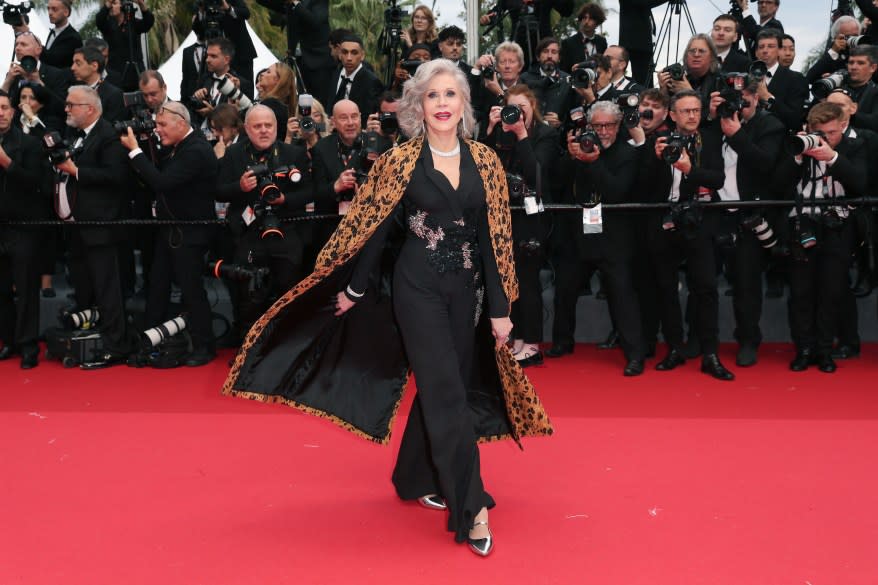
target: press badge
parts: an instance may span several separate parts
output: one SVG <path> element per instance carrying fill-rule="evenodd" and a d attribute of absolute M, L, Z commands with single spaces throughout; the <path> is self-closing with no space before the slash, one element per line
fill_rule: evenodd
<path fill-rule="evenodd" d="M 602 208 L 600 203 L 599 203 L 593 207 L 583 209 L 583 234 L 598 234 L 602 233 Z"/>
<path fill-rule="evenodd" d="M 528 196 L 524 198 L 524 203 L 525 211 L 527 215 L 531 215 L 541 212 L 540 206 L 537 202 L 535 196 Z"/>
<path fill-rule="evenodd" d="M 244 222 L 247 227 L 255 220 L 255 214 L 251 206 L 247 206 L 242 213 L 242 217 Z"/>

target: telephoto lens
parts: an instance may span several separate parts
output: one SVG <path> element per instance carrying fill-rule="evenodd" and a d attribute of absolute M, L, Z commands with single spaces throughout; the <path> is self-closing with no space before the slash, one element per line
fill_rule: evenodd
<path fill-rule="evenodd" d="M 788 145 L 792 154 L 797 156 L 820 145 L 822 134 L 820 133 L 809 133 L 811 134 L 799 135 L 793 135 L 788 138 Z"/>
<path fill-rule="evenodd" d="M 157 346 L 171 337 L 186 329 L 187 323 L 186 319 L 182 314 L 155 327 L 146 330 L 142 332 L 142 338 L 144 347 L 149 348 Z"/>
<path fill-rule="evenodd" d="M 97 308 L 91 308 L 78 311 L 74 311 L 70 312 L 66 311 L 62 312 L 61 317 L 61 321 L 66 327 L 74 329 L 89 329 L 94 327 L 99 320 L 100 316 L 99 312 Z"/>

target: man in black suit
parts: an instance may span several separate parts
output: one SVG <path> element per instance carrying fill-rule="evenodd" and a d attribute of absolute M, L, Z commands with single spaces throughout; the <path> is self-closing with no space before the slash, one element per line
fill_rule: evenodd
<path fill-rule="evenodd" d="M 277 123 L 272 111 L 264 105 L 256 105 L 247 112 L 244 127 L 249 140 L 236 142 L 227 149 L 221 166 L 216 196 L 217 201 L 229 203 L 227 215 L 235 242 L 234 263 L 240 266 L 269 268 L 269 282 L 257 290 L 248 290 L 248 283 L 238 283 L 240 304 L 237 314 L 240 333 L 244 334 L 271 303 L 305 276 L 303 232 L 306 222 L 284 223 L 280 228 L 282 236 L 263 236 L 265 226 L 258 217 L 253 217 L 253 210 L 268 204 L 272 213 L 279 219 L 304 215 L 306 204 L 314 200 L 307 151 L 302 147 L 277 141 Z M 261 195 L 257 187 L 257 178 L 252 169 L 255 165 L 264 165 L 270 172 L 282 167 L 298 169 L 298 180 L 276 181 L 277 190 L 275 198 L 269 201 L 268 195 Z"/>
<path fill-rule="evenodd" d="M 236 79 L 242 92 L 252 99 L 252 82 L 241 78 L 235 71 L 230 68 L 235 49 L 232 43 L 227 39 L 221 37 L 212 39 L 207 42 L 205 62 L 206 66 L 193 97 L 201 101 L 204 107 L 196 109 L 190 104 L 190 112 L 196 126 L 200 126 L 203 133 L 207 136 L 211 136 L 207 123 L 207 116 L 217 105 L 228 102 L 228 97 L 218 89 L 229 77 L 233 83 Z M 247 109 L 241 107 L 245 104 L 238 103 L 240 109 Z M 189 96 L 182 96 L 185 101 Z"/>
<path fill-rule="evenodd" d="M 219 14 L 209 15 L 205 10 L 202 3 L 193 16 L 193 29 L 197 37 L 212 40 L 218 32 L 231 42 L 234 48 L 231 69 L 239 73 L 243 83 L 249 84 L 242 86 L 242 90 L 252 98 L 253 94 L 253 60 L 257 55 L 255 48 L 246 26 L 246 21 L 250 16 L 249 8 L 244 0 L 221 0 Z M 219 17 L 220 31 L 208 31 L 206 26 L 215 16 Z"/>
<path fill-rule="evenodd" d="M 722 14 L 714 19 L 710 36 L 716 49 L 721 70 L 725 72 L 745 72 L 749 71 L 751 61 L 749 57 L 738 49 L 739 29 L 738 21 L 732 16 L 728 14 Z"/>
<path fill-rule="evenodd" d="M 202 136 L 191 127 L 188 110 L 180 102 L 169 102 L 162 106 L 156 116 L 156 132 L 164 148 L 173 149 L 174 155 L 163 159 L 160 171 L 142 151 L 132 129 L 120 141 L 129 151 L 130 164 L 156 195 L 156 218 L 168 220 L 211 220 L 215 218 L 214 203 L 215 178 L 218 172 L 218 164 L 212 148 Z M 214 226 L 182 226 L 163 226 L 158 229 L 147 300 L 146 319 L 148 327 L 155 327 L 174 315 L 168 314 L 172 280 L 181 288 L 184 305 L 189 316 L 189 330 L 192 336 L 193 350 L 184 360 L 186 366 L 201 366 L 215 358 L 214 340 L 211 324 L 211 312 L 203 282 L 206 254 Z"/>
<path fill-rule="evenodd" d="M 567 72 L 571 71 L 574 65 L 596 55 L 604 54 L 607 47 L 607 41 L 605 37 L 596 33 L 596 29 L 606 21 L 606 14 L 603 8 L 597 3 L 588 2 L 581 7 L 577 15 L 579 32 L 563 40 L 561 44 L 561 50 L 560 69 Z"/>
<path fill-rule="evenodd" d="M 644 169 L 656 202 L 667 201 L 672 203 L 671 212 L 650 214 L 647 230 L 650 257 L 656 269 L 659 300 L 663 333 L 670 347 L 669 353 L 655 368 L 661 371 L 672 370 L 686 362 L 682 352 L 683 330 L 678 288 L 678 272 L 682 259 L 686 262 L 691 297 L 695 304 L 696 333 L 703 353 L 701 371 L 719 380 L 732 380 L 735 376 L 723 366 L 718 357 L 718 302 L 716 264 L 713 242 L 718 217 L 715 211 L 699 209 L 698 202 L 712 200 L 725 181 L 722 139 L 714 126 L 699 128 L 702 118 L 700 97 L 695 91 L 682 91 L 671 97 L 670 115 L 684 143 L 669 151 L 669 136 L 658 137 L 653 144 L 654 155 Z M 670 156 L 675 150 L 680 158 Z"/>
<path fill-rule="evenodd" d="M 712 95 L 710 106 L 710 118 L 719 120 L 723 136 L 723 155 L 726 171 L 725 184 L 718 192 L 720 199 L 726 201 L 751 201 L 770 197 L 771 189 L 766 179 L 773 174 L 787 132 L 782 122 L 760 109 L 756 82 L 751 81 L 749 86 L 742 91 L 744 106 L 739 112 L 730 112 L 722 104 L 727 101 L 716 91 Z M 745 368 L 757 362 L 757 349 L 762 339 L 759 323 L 762 307 L 762 273 L 766 263 L 768 250 L 766 246 L 772 247 L 776 242 L 771 236 L 771 228 L 766 222 L 764 210 L 723 210 L 721 233 L 734 234 L 735 242 L 728 259 L 731 283 L 734 291 L 733 302 L 736 324 L 735 337 L 739 345 L 736 364 Z"/>
<path fill-rule="evenodd" d="M 553 37 L 546 37 L 537 45 L 538 63 L 529 70 L 521 75 L 521 81 L 529 86 L 534 93 L 538 101 L 544 122 L 556 129 L 561 127 L 567 120 L 570 110 L 574 105 L 576 95 L 572 90 L 569 73 L 561 70 L 559 66 L 561 51 L 559 41 Z"/>
<path fill-rule="evenodd" d="M 672 95 L 684 91 L 696 91 L 702 100 L 702 122 L 706 121 L 709 109 L 710 95 L 716 87 L 719 64 L 715 47 L 710 37 L 703 33 L 698 33 L 691 38 L 687 44 L 683 57 L 684 76 L 682 80 L 674 80 L 669 72 L 663 71 L 658 74 L 659 86 Z"/>
<path fill-rule="evenodd" d="M 127 195 L 130 177 L 125 151 L 110 123 L 101 117 L 102 109 L 100 98 L 95 90 L 86 86 L 74 86 L 69 89 L 65 105 L 68 125 L 76 131 L 72 133 L 74 155 L 57 164 L 55 209 L 61 219 L 110 221 L 126 218 L 129 203 Z M 104 351 L 92 361 L 81 364 L 82 369 L 93 369 L 121 363 L 133 348 L 127 333 L 120 279 L 117 246 L 125 237 L 124 229 L 117 226 L 97 227 L 76 227 L 70 231 L 70 270 L 78 308 L 98 306 Z"/>
<path fill-rule="evenodd" d="M 790 212 L 792 240 L 797 247 L 790 263 L 790 293 L 789 308 L 791 335 L 798 351 L 789 368 L 794 371 L 801 371 L 814 364 L 825 373 L 835 372 L 836 366 L 831 356 L 833 339 L 838 333 L 839 317 L 848 283 L 848 275 L 856 228 L 844 199 L 865 195 L 868 185 L 868 146 L 864 140 L 848 130 L 849 118 L 844 108 L 836 103 L 821 103 L 811 108 L 807 120 L 809 133 L 821 132 L 822 136 L 813 136 L 813 142 L 807 150 L 795 157 L 790 154 L 781 158 L 776 170 L 779 180 L 795 187 L 798 207 Z M 808 204 L 817 199 L 830 199 L 838 204 L 818 208 Z M 816 238 L 817 246 L 804 247 L 798 243 Z"/>
<path fill-rule="evenodd" d="M 105 40 L 99 37 L 92 37 L 85 40 L 83 44 L 84 47 L 90 47 L 100 51 L 104 58 L 105 67 L 102 73 L 102 79 L 121 89 L 123 84 L 122 73 L 105 66 L 109 61 L 109 45 Z"/>
<path fill-rule="evenodd" d="M 628 50 L 631 58 L 632 76 L 636 81 L 648 87 L 652 87 L 652 79 L 648 78 L 652 67 L 653 37 L 655 26 L 651 10 L 663 4 L 668 0 L 620 0 L 619 27 L 619 44 Z"/>
<path fill-rule="evenodd" d="M 779 60 L 780 64 L 791 69 L 793 68 L 796 56 L 796 41 L 791 35 L 784 33 L 782 40 L 781 48 L 779 54 Z"/>
<path fill-rule="evenodd" d="M 329 0 L 296 0 L 292 1 L 276 0 L 257 0 L 257 3 L 286 16 L 287 55 L 296 57 L 300 75 L 308 91 L 316 96 L 322 101 L 325 97 L 322 93 L 330 83 L 330 76 L 335 65 L 329 50 Z M 305 93 L 305 89 L 299 88 L 299 93 Z"/>
<path fill-rule="evenodd" d="M 103 56 L 97 49 L 82 47 L 74 52 L 72 64 L 70 68 L 76 81 L 97 91 L 102 103 L 103 117 L 111 122 L 121 121 L 127 117 L 123 101 L 122 91 L 108 82 L 102 80 L 101 75 L 104 63 Z"/>
<path fill-rule="evenodd" d="M 559 264 L 556 268 L 555 306 L 552 357 L 572 351 L 575 322 L 575 310 L 582 273 L 580 269 L 582 260 L 596 264 L 601 271 L 604 285 L 607 290 L 609 306 L 627 362 L 623 372 L 627 377 L 643 374 L 646 349 L 641 322 L 639 304 L 633 282 L 632 261 L 634 235 L 630 218 L 622 214 L 612 214 L 602 218 L 601 233 L 583 234 L 581 228 L 576 231 L 573 253 L 559 254 Z M 598 102 L 588 112 L 589 123 L 601 142 L 590 151 L 585 151 L 572 136 L 568 137 L 568 151 L 574 162 L 571 170 L 575 175 L 572 193 L 574 203 L 591 207 L 599 203 L 625 203 L 631 201 L 631 192 L 637 173 L 637 154 L 634 147 L 618 137 L 623 113 L 617 104 L 610 102 Z M 560 259 L 574 260 L 566 262 Z"/>
<path fill-rule="evenodd" d="M 140 35 L 148 32 L 154 24 L 155 18 L 146 5 L 145 0 L 133 0 L 140 9 L 140 18 L 136 17 L 135 7 L 131 5 L 123 5 L 122 0 L 105 0 L 95 17 L 95 23 L 109 47 L 107 66 L 111 69 L 121 73 L 123 80 L 120 87 L 127 91 L 135 91 L 139 74 L 146 66 L 141 46 Z M 133 35 L 133 50 L 129 39 Z M 131 10 L 122 10 L 130 6 Z"/>
<path fill-rule="evenodd" d="M 804 114 L 803 107 L 809 93 L 808 85 L 804 77 L 800 74 L 780 65 L 778 61 L 782 33 L 773 28 L 769 28 L 760 32 L 758 36 L 756 54 L 757 58 L 765 63 L 768 69 L 768 73 L 758 89 L 758 95 L 765 109 L 779 118 L 789 130 L 796 132 L 800 130 Z"/>
<path fill-rule="evenodd" d="M 737 0 L 738 5 L 741 9 L 743 19 L 741 23 L 743 34 L 750 58 L 759 59 L 757 53 L 759 33 L 767 29 L 772 29 L 782 34 L 784 33 L 783 25 L 775 17 L 779 7 L 780 0 L 758 0 L 757 5 L 759 20 L 758 24 L 749 9 L 749 0 Z"/>
<path fill-rule="evenodd" d="M 365 54 L 361 37 L 354 35 L 348 35 L 342 39 L 339 50 L 339 55 L 342 65 L 335 73 L 325 91 L 327 97 L 326 106 L 327 111 L 333 111 L 335 103 L 344 99 L 353 101 L 358 106 L 362 119 L 362 124 L 365 125 L 368 115 L 377 111 L 378 99 L 384 89 L 380 80 L 370 71 L 362 66 Z"/>
<path fill-rule="evenodd" d="M 27 31 L 17 34 L 14 47 L 16 62 L 12 63 L 1 88 L 8 92 L 13 103 L 17 103 L 21 85 L 26 81 L 34 82 L 44 86 L 48 90 L 51 99 L 46 110 L 47 115 L 59 117 L 63 116 L 63 104 L 70 82 L 70 76 L 68 72 L 43 63 L 41 59 L 43 48 L 41 42 L 32 32 Z M 25 71 L 20 64 L 24 57 L 33 57 L 37 61 L 35 70 Z"/>
<path fill-rule="evenodd" d="M 861 34 L 861 24 L 857 19 L 851 16 L 841 16 L 832 23 L 829 40 L 826 50 L 807 72 L 805 76 L 810 85 L 825 76 L 846 68 L 849 50 L 847 38 Z"/>
<path fill-rule="evenodd" d="M 195 93 L 199 86 L 199 82 L 206 70 L 206 56 L 207 48 L 203 38 L 197 37 L 196 42 L 184 48 L 182 54 L 182 75 L 180 89 L 180 99 L 184 102 Z"/>
<path fill-rule="evenodd" d="M 857 105 L 856 113 L 851 117 L 851 125 L 857 128 L 863 128 L 878 133 L 878 88 L 871 79 L 878 69 L 878 63 L 876 63 L 876 47 L 869 45 L 852 48 L 847 63 L 847 78 L 841 86 Z"/>
<path fill-rule="evenodd" d="M 39 306 L 40 275 L 39 264 L 36 260 L 42 237 L 41 231 L 33 228 L 6 226 L 0 229 L 0 339 L 3 343 L 0 353 L 0 360 L 8 359 L 15 353 L 21 353 L 21 369 L 30 369 L 38 364 Z M 50 207 L 45 178 L 51 175 L 37 139 L 24 134 L 13 122 L 16 113 L 6 92 L 0 91 L 0 218 L 6 221 L 50 219 Z"/>
<path fill-rule="evenodd" d="M 572 14 L 574 2 L 570 0 L 498 0 L 488 13 L 480 17 L 480 24 L 484 26 L 497 23 L 497 19 L 508 12 L 511 23 L 511 33 L 507 38 L 520 45 L 524 53 L 524 66 L 529 67 L 537 57 L 535 48 L 541 38 L 551 36 L 552 9 L 556 11 L 561 17 L 566 17 Z"/>
<path fill-rule="evenodd" d="M 74 50 L 82 46 L 83 42 L 79 33 L 69 22 L 72 6 L 72 0 L 49 0 L 46 7 L 49 20 L 53 27 L 48 33 L 42 58 L 45 63 L 63 69 L 70 67 Z"/>
<path fill-rule="evenodd" d="M 634 93 L 638 94 L 646 88 L 633 79 L 625 75 L 630 61 L 630 55 L 625 48 L 617 45 L 611 45 L 603 52 L 604 56 L 610 60 L 611 72 L 612 73 L 610 83 L 617 92 L 622 93 Z"/>

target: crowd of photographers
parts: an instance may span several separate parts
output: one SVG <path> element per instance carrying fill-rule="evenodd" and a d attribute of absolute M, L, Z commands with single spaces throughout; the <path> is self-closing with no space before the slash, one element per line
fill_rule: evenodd
<path fill-rule="evenodd" d="M 184 326 L 189 340 L 184 353 L 160 364 L 200 366 L 215 358 L 216 346 L 203 276 L 222 278 L 229 288 L 235 322 L 222 342 L 234 346 L 269 304 L 305 276 L 379 154 L 403 141 L 395 114 L 401 86 L 423 61 L 442 57 L 457 63 L 469 80 L 477 123 L 474 137 L 497 150 L 508 176 L 520 297 L 513 307 L 512 352 L 523 368 L 574 352 L 577 297 L 588 293 L 596 272 L 613 326 L 604 348 L 622 348 L 625 376 L 641 375 L 661 333 L 669 348 L 654 367 L 667 372 L 700 355 L 702 372 L 724 381 L 735 376 L 719 359 L 719 279 L 727 279 L 733 299 L 738 367 L 757 364 L 763 297 L 788 295 L 790 333 L 797 351 L 789 369 L 835 372 L 837 360 L 860 355 L 856 298 L 870 293 L 874 279 L 873 210 L 846 201 L 872 194 L 878 151 L 878 54 L 869 37 L 877 6 L 856 0 L 867 22 L 855 20 L 840 3 L 824 54 L 805 74 L 792 70 L 796 45 L 776 17 L 780 0 L 731 0 L 731 11 L 716 18 L 711 31 L 689 38 L 679 62 L 654 72 L 632 67 L 639 78 L 627 77 L 633 54 L 596 33 L 607 16 L 597 3 L 585 3 L 575 16 L 580 31 L 564 40 L 547 36 L 549 13 L 571 14 L 572 1 L 499 2 L 481 24 L 494 28 L 507 13 L 513 19 L 510 38 L 468 64 L 462 61 L 465 33 L 453 25 L 439 31 L 429 7 L 415 7 L 408 27 L 388 31 L 392 56 L 384 81 L 373 71 L 360 37 L 352 30 L 329 30 L 327 0 L 259 1 L 284 16 L 301 43 L 298 60 L 252 72 L 252 43 L 242 27 L 250 12 L 241 0 L 204 1 L 192 20 L 198 41 L 183 51 L 181 102 L 168 100 L 165 80 L 151 69 L 127 80 L 133 55 L 123 37 L 152 25 L 144 3 L 114 0 L 102 8 L 103 38 L 80 40 L 64 56 L 50 55 L 69 34 L 70 0 L 48 0 L 54 43 L 45 43 L 14 18 L 15 55 L 0 94 L 0 220 L 60 219 L 86 224 L 61 230 L 9 225 L 0 228 L 0 360 L 19 354 L 22 368 L 36 367 L 40 294 L 49 295 L 55 261 L 65 259 L 75 292 L 74 324 L 98 320 L 102 351 L 79 365 L 87 369 L 154 360 L 160 345 Z M 124 301 L 135 293 L 135 249 L 140 251 L 146 312 L 135 329 Z M 542 272 L 550 266 L 554 279 L 553 339 L 543 340 Z M 88 221 L 169 219 L 159 226 L 89 225 Z M 604 204 L 655 203 L 647 211 L 603 213 Z M 582 211 L 545 212 L 551 203 L 576 204 Z M 683 267 L 688 291 L 684 311 L 678 291 Z M 182 313 L 170 303 L 173 284 L 181 291 Z M 793 208 L 753 204 L 772 200 L 795 201 Z M 641 59 L 642 48 L 630 31 L 626 36 Z M 409 15 L 394 7 L 394 19 Z"/>

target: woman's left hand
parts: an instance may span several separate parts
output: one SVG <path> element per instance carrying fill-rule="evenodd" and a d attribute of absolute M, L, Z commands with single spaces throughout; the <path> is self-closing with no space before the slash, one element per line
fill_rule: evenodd
<path fill-rule="evenodd" d="M 502 317 L 500 318 L 491 318 L 492 332 L 496 342 L 496 347 L 500 347 L 509 341 L 509 337 L 513 327 L 513 323 L 509 317 Z"/>

